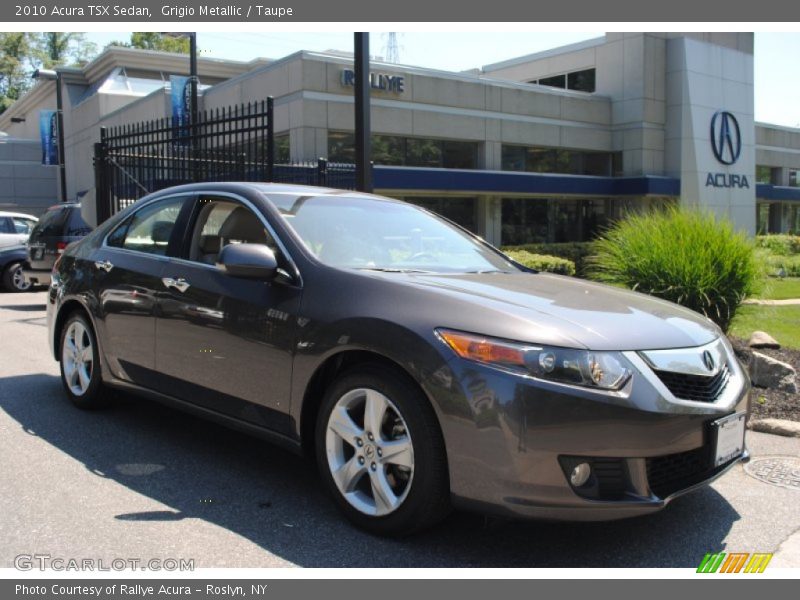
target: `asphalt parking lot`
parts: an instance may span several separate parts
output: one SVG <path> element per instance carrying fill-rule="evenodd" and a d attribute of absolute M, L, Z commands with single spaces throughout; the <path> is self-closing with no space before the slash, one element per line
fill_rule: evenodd
<path fill-rule="evenodd" d="M 378 539 L 355 530 L 344 521 L 323 492 L 312 463 L 273 446 L 148 401 L 120 395 L 110 409 L 92 413 L 73 409 L 62 393 L 57 364 L 47 352 L 44 291 L 25 294 L 0 294 L 0 525 L 0 567 L 11 567 L 19 554 L 46 554 L 68 558 L 120 559 L 193 558 L 197 567 L 696 567 L 706 552 L 774 552 L 800 528 L 800 491 L 773 486 L 748 476 L 741 465 L 711 486 L 681 498 L 656 515 L 618 522 L 581 524 L 510 521 L 457 512 L 431 532 L 403 541 Z M 750 432 L 748 439 L 753 456 L 800 456 L 800 440 Z M 779 554 L 785 566 L 800 567 L 797 553 Z"/>

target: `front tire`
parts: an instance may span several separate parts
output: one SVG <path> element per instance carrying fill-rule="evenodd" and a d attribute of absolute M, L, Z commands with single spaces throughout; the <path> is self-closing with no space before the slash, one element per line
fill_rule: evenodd
<path fill-rule="evenodd" d="M 68 317 L 63 327 L 60 342 L 60 366 L 62 383 L 69 399 L 77 407 L 83 409 L 93 409 L 107 405 L 106 391 L 101 379 L 99 351 L 95 335 L 91 324 L 85 315 L 76 311 Z"/>
<path fill-rule="evenodd" d="M 23 264 L 22 262 L 14 262 L 7 266 L 3 273 L 2 280 L 3 286 L 7 291 L 20 293 L 28 291 L 32 287 L 30 283 L 26 283 L 22 274 Z"/>
<path fill-rule="evenodd" d="M 317 422 L 315 439 L 318 466 L 327 488 L 346 517 L 360 528 L 379 535 L 404 536 L 432 526 L 449 512 L 449 480 L 444 444 L 435 414 L 427 399 L 419 388 L 405 376 L 379 365 L 367 365 L 348 372 L 338 378 L 326 392 Z"/>

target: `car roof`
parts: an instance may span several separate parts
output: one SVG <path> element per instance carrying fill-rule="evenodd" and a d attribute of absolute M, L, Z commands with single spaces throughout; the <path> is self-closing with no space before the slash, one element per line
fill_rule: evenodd
<path fill-rule="evenodd" d="M 7 211 L 0 211 L 0 216 L 7 217 L 19 217 L 33 219 L 38 221 L 38 218 L 32 215 L 26 213 Z"/>
<path fill-rule="evenodd" d="M 247 189 L 264 194 L 291 194 L 301 196 L 340 196 L 344 195 L 352 197 L 378 198 L 402 203 L 402 201 L 392 198 L 355 190 L 296 184 L 238 181 L 229 182 L 201 182 L 181 185 L 162 189 L 152 193 L 159 196 L 180 192 L 224 191 L 237 192 Z"/>

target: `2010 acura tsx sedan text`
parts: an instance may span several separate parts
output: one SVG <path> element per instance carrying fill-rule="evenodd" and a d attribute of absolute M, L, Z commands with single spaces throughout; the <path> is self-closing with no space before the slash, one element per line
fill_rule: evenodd
<path fill-rule="evenodd" d="M 68 397 L 81 409 L 102 405 L 108 388 L 127 388 L 315 455 L 325 485 L 344 514 L 363 529 L 386 535 L 408 534 L 434 524 L 453 506 L 516 516 L 576 520 L 616 519 L 657 511 L 675 497 L 712 480 L 748 455 L 743 441 L 750 383 L 722 332 L 703 316 L 659 299 L 574 278 L 530 271 L 468 232 L 427 211 L 401 201 L 355 192 L 303 186 L 247 183 L 205 183 L 165 189 L 136 202 L 66 249 L 54 270 L 48 300 L 49 337 Z"/>

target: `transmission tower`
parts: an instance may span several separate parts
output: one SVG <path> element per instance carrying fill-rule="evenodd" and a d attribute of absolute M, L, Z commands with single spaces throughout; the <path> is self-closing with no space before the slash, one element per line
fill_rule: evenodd
<path fill-rule="evenodd" d="M 400 57 L 400 48 L 398 44 L 397 36 L 396 32 L 384 33 L 385 44 L 383 49 L 386 62 L 393 63 L 399 63 Z"/>

